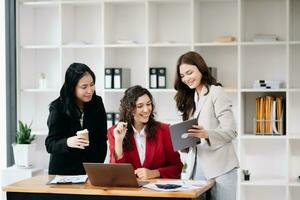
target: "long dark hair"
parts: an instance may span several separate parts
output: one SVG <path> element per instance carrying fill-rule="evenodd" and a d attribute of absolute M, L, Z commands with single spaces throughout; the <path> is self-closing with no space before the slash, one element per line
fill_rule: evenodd
<path fill-rule="evenodd" d="M 156 128 L 158 123 L 154 118 L 154 107 L 153 98 L 150 92 L 146 89 L 138 85 L 130 87 L 126 90 L 123 97 L 120 102 L 121 102 L 120 107 L 120 121 L 128 122 L 127 123 L 127 127 L 128 129 L 125 137 L 123 143 L 123 147 L 128 150 L 131 146 L 130 141 L 130 137 L 133 133 L 134 132 L 132 127 L 134 124 L 134 118 L 133 113 L 136 108 L 136 103 L 139 97 L 140 97 L 146 94 L 150 99 L 151 100 L 152 110 L 150 114 L 149 119 L 146 125 L 146 127 L 147 139 L 151 139 L 155 137 L 156 133 Z"/>
<path fill-rule="evenodd" d="M 205 94 L 206 96 L 209 92 L 209 86 L 212 85 L 217 85 L 222 86 L 221 84 L 217 82 L 215 78 L 213 77 L 209 71 L 208 67 L 201 55 L 196 52 L 190 51 L 180 56 L 177 62 L 176 71 L 176 75 L 175 80 L 174 87 L 177 92 L 175 96 L 176 105 L 178 110 L 183 113 L 182 114 L 182 118 L 183 120 L 187 120 L 194 111 L 195 110 L 194 97 L 195 89 L 190 89 L 187 85 L 182 82 L 180 74 L 180 66 L 183 64 L 187 64 L 196 66 L 202 75 L 201 83 L 207 88 L 207 93 Z"/>
<path fill-rule="evenodd" d="M 72 118 L 76 119 L 80 117 L 80 114 L 79 109 L 76 103 L 75 89 L 79 81 L 84 75 L 89 74 L 90 74 L 95 84 L 96 80 L 95 76 L 93 72 L 87 65 L 80 63 L 72 63 L 67 70 L 65 74 L 65 78 L 64 83 L 60 91 L 60 96 L 57 100 L 53 101 L 50 105 L 50 109 L 59 100 L 62 104 L 62 111 L 67 115 Z M 91 101 L 96 98 L 96 94 L 94 91 L 93 96 Z"/>

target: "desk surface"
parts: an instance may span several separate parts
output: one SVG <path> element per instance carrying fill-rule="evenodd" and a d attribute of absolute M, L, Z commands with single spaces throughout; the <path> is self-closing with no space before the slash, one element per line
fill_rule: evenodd
<path fill-rule="evenodd" d="M 165 197 L 188 198 L 196 198 L 214 186 L 215 182 L 212 180 L 208 181 L 204 187 L 194 190 L 185 191 L 169 192 L 157 192 L 149 189 L 143 188 L 117 187 L 100 187 L 92 186 L 88 180 L 85 184 L 49 185 L 45 184 L 54 176 L 43 175 L 41 176 L 37 176 L 33 178 L 28 179 L 3 187 L 3 191 L 10 192 L 36 193 L 66 194 L 91 195 L 121 196 L 158 197 Z M 153 182 L 160 180 L 161 179 L 154 179 Z"/>

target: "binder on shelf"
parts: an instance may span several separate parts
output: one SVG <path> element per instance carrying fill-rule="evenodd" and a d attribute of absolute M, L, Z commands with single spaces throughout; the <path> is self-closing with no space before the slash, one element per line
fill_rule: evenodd
<path fill-rule="evenodd" d="M 212 76 L 217 80 L 217 68 L 213 67 L 208 67 L 208 69 Z"/>
<path fill-rule="evenodd" d="M 105 68 L 105 88 L 108 89 L 112 89 L 113 87 L 113 69 L 111 68 Z"/>
<path fill-rule="evenodd" d="M 114 114 L 115 113 L 109 112 L 106 113 L 107 119 L 107 128 L 108 128 L 112 127 L 114 123 L 113 124 L 114 116 L 113 118 Z"/>
<path fill-rule="evenodd" d="M 259 104 L 260 109 L 259 112 L 259 117 L 260 129 L 258 133 L 259 134 L 261 134 L 265 132 L 265 128 L 264 121 L 263 121 L 265 118 L 265 97 L 260 97 Z"/>
<path fill-rule="evenodd" d="M 260 105 L 260 98 L 256 98 L 256 122 L 255 120 L 256 125 L 256 129 L 255 133 L 260 133 L 260 116 L 259 112 L 260 114 L 260 108 L 261 110 Z"/>
<path fill-rule="evenodd" d="M 283 100 L 282 96 L 278 96 L 280 97 L 276 97 L 276 116 L 278 120 L 277 123 L 277 129 L 279 133 L 279 134 L 283 134 L 284 132 L 284 121 L 285 123 L 284 117 Z"/>
<path fill-rule="evenodd" d="M 264 96 L 262 97 L 257 97 L 256 100 L 256 116 L 254 120 L 255 127 L 254 129 L 256 134 L 259 135 L 284 135 L 285 118 L 284 113 L 284 108 L 283 97 L 281 96 L 273 97 L 275 96 Z"/>
<path fill-rule="evenodd" d="M 157 84 L 158 80 L 158 77 L 157 68 L 151 68 L 149 69 L 150 77 L 150 86 L 149 88 L 153 89 L 158 88 L 158 82 Z"/>
<path fill-rule="evenodd" d="M 273 98 L 272 96 L 266 96 L 266 119 L 265 117 L 266 121 L 266 134 L 272 134 L 271 118 L 272 114 Z"/>
<path fill-rule="evenodd" d="M 114 125 L 118 123 L 120 119 L 120 113 L 114 113 Z"/>
<path fill-rule="evenodd" d="M 105 88 L 108 89 L 117 89 L 126 88 L 130 86 L 130 69 L 124 68 L 105 68 Z"/>
<path fill-rule="evenodd" d="M 109 128 L 118 123 L 120 118 L 120 113 L 112 112 L 107 112 L 107 128 Z"/>
<path fill-rule="evenodd" d="M 157 70 L 158 74 L 157 72 L 158 81 L 157 84 L 158 82 L 157 86 L 159 86 L 156 88 L 166 88 L 166 68 L 158 68 Z"/>
<path fill-rule="evenodd" d="M 277 116 L 276 112 L 277 114 L 276 107 L 277 107 L 276 104 L 276 100 L 273 100 L 272 105 L 272 115 L 271 119 L 272 125 L 272 132 L 277 135 L 281 134 L 278 132 L 278 125 L 277 127 L 278 120 L 276 120 L 276 114 Z"/>
<path fill-rule="evenodd" d="M 120 68 L 114 68 L 113 79 L 113 88 L 120 89 L 118 88 L 122 88 L 121 79 L 122 73 L 122 69 Z"/>
<path fill-rule="evenodd" d="M 130 86 L 130 69 L 126 68 L 114 68 L 113 77 L 113 88 L 117 89 L 126 88 Z"/>
<path fill-rule="evenodd" d="M 155 89 L 160 88 L 166 88 L 166 68 L 151 68 L 149 69 L 150 77 L 150 84 L 149 88 Z"/>

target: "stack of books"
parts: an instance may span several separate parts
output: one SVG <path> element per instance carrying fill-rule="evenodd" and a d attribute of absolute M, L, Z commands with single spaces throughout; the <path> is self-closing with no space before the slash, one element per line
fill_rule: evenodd
<path fill-rule="evenodd" d="M 282 96 L 272 97 L 274 96 L 264 96 L 262 97 L 257 97 L 256 100 L 256 106 L 255 133 L 259 135 L 263 134 L 272 135 L 283 135 L 284 133 L 284 126 L 285 122 L 284 111 L 284 100 Z"/>

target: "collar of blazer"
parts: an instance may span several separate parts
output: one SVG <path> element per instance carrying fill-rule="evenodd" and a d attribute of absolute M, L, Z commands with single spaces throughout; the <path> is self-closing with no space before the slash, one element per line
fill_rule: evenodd
<path fill-rule="evenodd" d="M 205 95 L 207 92 L 208 91 L 206 87 L 204 85 L 200 93 L 199 97 L 198 98 L 198 94 L 196 90 L 195 89 L 194 98 L 194 103 L 195 101 L 196 109 L 194 113 L 193 112 L 193 117 L 195 118 L 199 118 L 199 116 L 204 104 L 207 99 L 208 94 L 206 95 Z"/>

